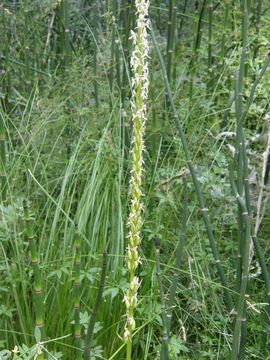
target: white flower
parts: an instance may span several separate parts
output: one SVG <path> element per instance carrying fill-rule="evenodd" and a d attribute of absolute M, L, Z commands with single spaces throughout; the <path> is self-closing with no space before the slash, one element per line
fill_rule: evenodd
<path fill-rule="evenodd" d="M 135 0 L 137 20 L 136 24 L 135 31 L 131 31 L 130 38 L 133 44 L 133 50 L 130 63 L 131 63 L 132 75 L 131 83 L 132 87 L 132 100 L 131 100 L 133 128 L 132 149 L 132 165 L 129 194 L 130 198 L 130 211 L 128 221 L 129 232 L 128 237 L 129 244 L 127 250 L 127 263 L 130 276 L 130 282 L 128 291 L 123 300 L 126 304 L 127 318 L 124 334 L 124 339 L 130 343 L 132 338 L 132 333 L 135 329 L 134 311 L 137 305 L 137 294 L 140 284 L 139 278 L 135 274 L 137 268 L 141 261 L 140 260 L 138 248 L 141 242 L 141 237 L 140 233 L 143 222 L 142 219 L 143 206 L 141 200 L 143 194 L 141 188 L 142 181 L 144 140 L 145 126 L 147 118 L 147 111 L 146 102 L 148 98 L 149 76 L 148 66 L 149 50 L 147 30 L 149 26 L 148 14 L 149 0 Z"/>

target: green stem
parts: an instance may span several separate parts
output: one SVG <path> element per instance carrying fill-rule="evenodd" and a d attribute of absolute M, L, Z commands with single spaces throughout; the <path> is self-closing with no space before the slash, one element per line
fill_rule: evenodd
<path fill-rule="evenodd" d="M 105 250 L 103 254 L 103 258 L 101 274 L 99 286 L 97 294 L 96 300 L 91 317 L 89 321 L 85 343 L 84 356 L 84 360 L 90 360 L 91 352 L 91 348 L 94 331 L 94 327 L 96 322 L 97 313 L 102 301 L 102 296 L 105 284 L 107 268 L 107 251 Z"/>
<path fill-rule="evenodd" d="M 160 358 L 162 360 L 169 360 L 169 333 L 167 325 L 166 314 L 165 298 L 164 293 L 162 282 L 161 270 L 160 263 L 160 239 L 156 238 L 158 239 L 155 239 L 156 261 L 156 273 L 158 281 L 159 287 L 160 300 L 161 308 L 161 314 L 163 326 L 163 334 L 161 351 Z"/>
<path fill-rule="evenodd" d="M 25 224 L 26 226 L 26 233 L 29 244 L 30 244 L 31 262 L 34 274 L 34 289 L 35 311 L 35 326 L 40 329 L 41 335 L 40 342 L 44 339 L 45 335 L 44 320 L 44 310 L 43 299 L 42 278 L 41 271 L 39 265 L 38 254 L 36 242 L 34 237 L 33 228 L 33 217 L 31 217 L 26 199 L 23 202 Z M 40 355 L 39 359 L 43 359 L 43 353 L 42 356 Z"/>
<path fill-rule="evenodd" d="M 186 239 L 186 227 L 188 215 L 188 193 L 187 180 L 184 174 L 183 179 L 184 186 L 183 187 L 183 197 L 182 201 L 183 207 L 182 206 L 181 227 L 181 232 L 180 234 L 176 252 L 176 256 L 175 267 L 173 277 L 168 304 L 168 310 L 166 315 L 167 319 L 167 326 L 169 337 L 170 335 L 172 320 L 172 316 L 176 293 L 178 281 L 179 281 L 179 271 L 182 263 L 183 251 Z"/>

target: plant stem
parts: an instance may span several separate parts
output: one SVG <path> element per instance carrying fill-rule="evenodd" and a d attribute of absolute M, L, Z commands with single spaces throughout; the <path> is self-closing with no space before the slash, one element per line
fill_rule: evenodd
<path fill-rule="evenodd" d="M 105 284 L 107 269 L 107 251 L 105 250 L 103 254 L 102 268 L 101 273 L 100 281 L 98 290 L 96 300 L 91 317 L 89 321 L 85 343 L 84 356 L 84 360 L 90 360 L 91 352 L 91 348 L 94 331 L 94 327 L 96 322 L 97 313 L 102 301 L 102 296 Z"/>
<path fill-rule="evenodd" d="M 163 333 L 161 350 L 160 359 L 163 360 L 169 360 L 169 333 L 167 325 L 166 314 L 166 309 L 164 292 L 162 282 L 162 280 L 160 262 L 160 239 L 156 238 L 155 241 L 156 263 L 156 273 L 158 281 L 159 287 L 160 300 L 161 308 L 161 314 L 163 326 Z"/>
<path fill-rule="evenodd" d="M 26 234 L 30 245 L 31 261 L 34 273 L 34 288 L 35 310 L 35 326 L 40 329 L 41 335 L 40 342 L 44 339 L 45 335 L 44 320 L 44 310 L 43 299 L 42 278 L 41 271 L 39 266 L 38 253 L 35 238 L 34 240 L 33 225 L 33 217 L 31 217 L 28 206 L 26 200 L 23 201 L 24 212 L 24 216 L 26 228 Z M 38 356 L 40 360 L 44 358 L 44 354 L 43 353 Z"/>
<path fill-rule="evenodd" d="M 170 294 L 168 304 L 168 310 L 166 315 L 167 319 L 167 326 L 169 337 L 170 335 L 172 320 L 173 307 L 174 305 L 176 292 L 179 279 L 179 272 L 181 265 L 183 255 L 183 251 L 186 239 L 186 227 L 188 215 L 188 191 L 186 175 L 184 173 L 183 178 L 183 189 L 182 206 L 181 223 L 181 227 L 180 234 L 176 251 L 175 269 L 174 270 L 173 278 L 170 290 Z"/>

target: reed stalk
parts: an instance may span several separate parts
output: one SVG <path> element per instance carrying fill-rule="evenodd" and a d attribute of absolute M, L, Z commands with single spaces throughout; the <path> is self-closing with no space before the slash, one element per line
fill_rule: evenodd
<path fill-rule="evenodd" d="M 162 72 L 163 77 L 170 104 L 171 109 L 177 131 L 182 144 L 187 165 L 191 175 L 197 197 L 209 240 L 210 245 L 214 259 L 216 268 L 220 278 L 223 287 L 225 298 L 226 304 L 229 311 L 233 310 L 233 300 L 229 288 L 226 276 L 223 269 L 221 265 L 221 261 L 219 253 L 217 248 L 216 241 L 213 231 L 212 225 L 210 220 L 209 211 L 206 207 L 204 197 L 198 180 L 193 162 L 190 153 L 187 142 L 186 137 L 181 125 L 178 112 L 175 106 L 169 82 L 167 77 L 165 64 L 159 49 L 156 41 L 154 32 L 151 27 L 151 34 L 153 41 L 154 46 L 157 53 Z"/>
<path fill-rule="evenodd" d="M 26 199 L 23 203 L 24 213 L 24 217 L 26 228 L 26 234 L 28 241 L 30 245 L 31 263 L 33 269 L 34 275 L 34 296 L 35 318 L 35 329 L 38 328 L 40 332 L 40 341 L 44 340 L 45 336 L 44 317 L 43 291 L 42 284 L 42 276 L 39 264 L 37 247 L 36 242 L 34 236 L 33 228 L 33 224 L 34 218 L 30 214 L 29 208 Z M 37 360 L 44 360 L 44 354 L 42 353 L 37 356 Z"/>
<path fill-rule="evenodd" d="M 99 285 L 96 299 L 92 314 L 89 321 L 85 342 L 84 355 L 83 353 L 84 359 L 85 360 L 90 360 L 91 356 L 91 349 L 94 332 L 94 328 L 96 321 L 97 313 L 102 301 L 102 296 L 105 284 L 107 269 L 107 251 L 106 249 L 103 253 L 103 257 L 101 273 L 100 281 Z"/>
<path fill-rule="evenodd" d="M 148 85 L 149 81 L 148 76 L 148 48 L 147 29 L 149 26 L 148 14 L 149 0 L 135 0 L 136 12 L 136 29 L 131 34 L 134 48 L 132 53 L 131 64 L 133 74 L 132 79 L 132 105 L 133 135 L 132 158 L 132 164 L 129 197 L 130 197 L 130 209 L 128 222 L 129 228 L 127 255 L 127 263 L 129 275 L 129 287 L 124 299 L 126 306 L 126 317 L 127 317 L 124 334 L 124 338 L 126 342 L 126 359 L 131 360 L 132 352 L 132 336 L 136 326 L 134 313 L 137 305 L 137 294 L 140 283 L 138 276 L 136 274 L 137 268 L 140 262 L 139 253 L 139 248 L 141 241 L 142 213 L 143 207 L 141 199 L 142 195 L 142 182 L 143 160 L 144 138 L 146 115 L 146 103 L 148 96 Z"/>

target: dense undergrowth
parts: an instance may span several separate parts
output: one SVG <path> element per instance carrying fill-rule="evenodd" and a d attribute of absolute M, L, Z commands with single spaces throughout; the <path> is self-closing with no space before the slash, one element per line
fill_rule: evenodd
<path fill-rule="evenodd" d="M 1 150 L 0 287 L 0 359 L 81 359 L 88 327 L 94 325 L 91 347 L 91 359 L 125 359 L 124 327 L 126 319 L 123 298 L 129 286 L 125 258 L 129 206 L 130 154 L 132 132 L 131 113 L 130 58 L 132 47 L 129 37 L 135 22 L 134 1 L 67 1 L 3 1 L 0 6 L 1 28 L 1 107 L 0 146 Z M 270 3 L 266 1 L 164 1 L 150 0 L 151 37 L 149 32 L 150 52 L 149 93 L 145 141 L 143 182 L 144 204 L 141 252 L 141 263 L 138 272 L 141 283 L 135 316 L 137 326 L 133 336 L 133 359 L 267 359 L 269 355 L 269 305 L 267 278 L 256 250 L 249 249 L 248 284 L 241 297 L 245 269 L 239 261 L 239 254 L 245 256 L 245 236 L 249 241 L 258 216 L 261 220 L 256 231 L 266 266 L 269 270 L 269 220 L 267 162 L 263 163 L 263 154 L 269 145 L 269 70 L 260 76 L 261 68 L 267 67 Z M 196 175 L 204 197 L 205 208 L 200 207 L 187 160 L 174 120 L 173 106 L 178 114 Z M 206 207 L 228 288 L 224 287 L 203 218 Z M 172 314 L 168 357 L 162 343 L 165 325 L 163 314 Z M 237 336 L 236 307 L 241 301 L 244 305 L 241 321 L 247 318 Z M 107 271 L 101 300 L 98 296 L 104 257 Z M 162 70 L 164 64 L 172 94 L 171 99 Z M 97 298 L 99 306 L 94 323 L 90 321 Z M 45 326 L 36 327 L 38 310 Z M 42 291 L 37 291 L 37 276 L 41 276 Z M 82 339 L 74 338 L 74 328 L 78 328 Z M 232 308 L 226 299 L 226 290 L 234 303 Z M 244 200 L 245 212 L 241 207 L 238 197 Z M 256 86 L 254 97 L 250 96 L 254 82 Z M 77 294 L 81 308 L 74 306 Z M 243 160 L 246 153 L 249 160 L 248 166 Z M 36 302 L 41 292 L 42 304 Z M 263 202 L 258 208 L 261 191 Z M 248 112 L 241 117 L 248 104 Z M 251 199 L 247 199 L 248 187 Z M 237 182 L 235 192 L 233 179 Z"/>

